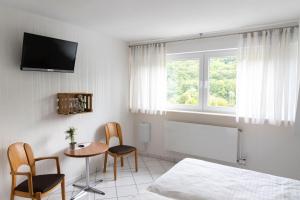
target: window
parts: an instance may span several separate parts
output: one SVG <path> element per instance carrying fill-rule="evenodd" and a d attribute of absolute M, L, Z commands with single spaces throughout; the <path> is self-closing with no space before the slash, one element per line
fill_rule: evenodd
<path fill-rule="evenodd" d="M 199 104 L 199 60 L 194 60 L 189 59 L 185 60 L 175 60 L 168 62 L 167 70 L 168 80 L 168 90 L 167 99 L 168 103 L 172 104 L 187 105 L 195 105 Z"/>
<path fill-rule="evenodd" d="M 198 53 L 192 53 L 176 55 L 168 55 L 167 66 L 167 101 L 170 109 L 192 110 L 199 111 L 208 111 L 228 113 L 233 113 L 235 109 L 236 99 L 236 71 L 237 59 L 235 51 L 218 51 Z"/>

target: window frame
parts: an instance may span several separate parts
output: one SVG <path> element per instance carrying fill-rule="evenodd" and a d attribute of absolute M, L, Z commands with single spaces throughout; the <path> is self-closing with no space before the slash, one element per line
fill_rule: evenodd
<path fill-rule="evenodd" d="M 203 78 L 204 83 L 203 90 L 204 90 L 203 97 L 203 110 L 207 112 L 215 112 L 229 114 L 235 113 L 236 109 L 236 107 L 230 107 L 214 106 L 210 106 L 208 105 L 209 85 L 209 59 L 212 57 L 222 57 L 233 56 L 237 56 L 237 51 L 235 50 L 219 50 L 221 51 L 207 52 L 204 55 L 204 79 Z"/>
<path fill-rule="evenodd" d="M 209 67 L 209 57 L 216 57 L 237 56 L 237 52 L 238 53 L 236 49 L 223 49 L 221 50 L 213 50 L 197 52 L 178 53 L 172 54 L 167 54 L 167 62 L 171 60 L 173 61 L 180 60 L 199 60 L 199 86 L 198 105 L 173 104 L 167 103 L 167 109 L 170 110 L 188 111 L 205 112 L 217 113 L 228 114 L 235 114 L 236 108 L 234 107 L 210 106 L 208 106 L 208 100 L 209 84 L 208 80 L 209 76 L 208 77 Z"/>
<path fill-rule="evenodd" d="M 199 77 L 198 100 L 198 104 L 196 105 L 176 104 L 171 104 L 167 102 L 167 109 L 173 110 L 190 111 L 202 111 L 203 109 L 203 90 L 202 83 L 203 85 L 203 56 L 201 53 L 195 52 L 197 53 L 189 53 L 175 54 L 171 54 L 167 55 L 167 62 L 170 60 L 174 61 L 185 60 L 198 60 L 199 62 Z"/>

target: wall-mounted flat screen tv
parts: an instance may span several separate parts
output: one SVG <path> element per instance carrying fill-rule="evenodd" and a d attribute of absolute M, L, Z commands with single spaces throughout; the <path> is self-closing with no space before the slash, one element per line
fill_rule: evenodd
<path fill-rule="evenodd" d="M 57 39 L 29 33 L 24 33 L 21 66 L 21 70 L 34 71 L 47 71 L 70 72 L 74 72 L 75 61 L 76 59 L 76 55 L 78 43 L 59 39 Z"/>

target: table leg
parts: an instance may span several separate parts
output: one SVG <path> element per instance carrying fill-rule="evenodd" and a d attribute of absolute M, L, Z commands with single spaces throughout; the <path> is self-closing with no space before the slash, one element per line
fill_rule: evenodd
<path fill-rule="evenodd" d="M 103 195 L 105 195 L 105 193 L 97 189 L 90 186 L 90 170 L 89 157 L 87 157 L 85 158 L 86 162 L 86 184 L 84 185 L 73 184 L 74 187 L 77 187 L 81 189 L 76 195 L 71 198 L 71 200 L 76 200 L 76 199 L 81 197 L 88 192 L 92 192 L 97 193 Z M 101 182 L 104 180 L 99 180 L 95 182 Z"/>
<path fill-rule="evenodd" d="M 89 157 L 87 157 L 85 158 L 86 164 L 86 186 L 88 186 L 89 188 L 90 178 L 90 170 Z"/>
<path fill-rule="evenodd" d="M 87 191 L 93 191 L 91 192 L 97 193 L 103 195 L 105 195 L 105 193 L 95 188 L 91 187 L 87 189 L 89 190 Z"/>

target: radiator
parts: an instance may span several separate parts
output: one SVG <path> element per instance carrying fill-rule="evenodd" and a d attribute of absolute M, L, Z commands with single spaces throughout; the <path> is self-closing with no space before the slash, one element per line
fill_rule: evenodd
<path fill-rule="evenodd" d="M 236 163 L 238 158 L 238 129 L 234 128 L 215 126 L 199 124 L 178 122 L 172 121 L 165 121 L 164 142 L 166 150 L 182 153 L 199 157 L 207 158 L 222 161 Z"/>

